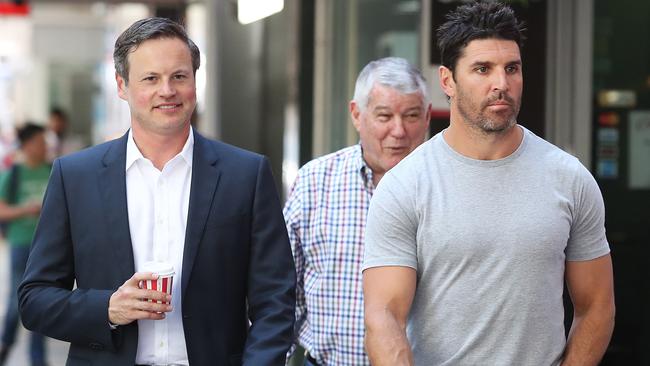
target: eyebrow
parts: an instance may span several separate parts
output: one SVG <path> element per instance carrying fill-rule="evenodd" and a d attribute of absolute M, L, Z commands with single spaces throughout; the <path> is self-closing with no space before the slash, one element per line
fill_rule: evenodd
<path fill-rule="evenodd" d="M 496 64 L 490 61 L 482 61 L 478 60 L 480 61 L 474 61 L 471 65 L 470 63 L 470 67 L 483 66 L 492 66 Z M 522 65 L 522 61 L 519 59 L 518 59 L 507 62 L 506 65 Z"/>
<path fill-rule="evenodd" d="M 374 112 L 391 111 L 391 108 L 387 106 L 385 106 L 379 105 L 381 106 L 377 106 L 374 108 L 373 109 Z"/>
<path fill-rule="evenodd" d="M 156 76 L 161 75 L 161 73 L 153 71 L 145 71 L 140 74 L 143 76 Z M 190 71 L 185 68 L 180 68 L 170 73 L 172 75 L 182 73 L 189 73 Z"/>
<path fill-rule="evenodd" d="M 421 112 L 423 110 L 422 106 L 415 106 L 413 107 L 407 108 L 403 113 L 417 112 Z"/>
<path fill-rule="evenodd" d="M 388 106 L 380 105 L 373 108 L 373 111 L 385 111 L 383 110 L 391 111 L 391 108 Z M 424 108 L 420 105 L 416 105 L 418 106 L 413 106 L 408 108 L 405 110 L 406 112 L 414 110 L 421 110 Z"/>

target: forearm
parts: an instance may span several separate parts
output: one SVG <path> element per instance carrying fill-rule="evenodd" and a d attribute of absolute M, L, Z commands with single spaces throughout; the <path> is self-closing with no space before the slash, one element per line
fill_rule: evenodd
<path fill-rule="evenodd" d="M 366 314 L 366 326 L 365 345 L 368 356 L 372 365 L 375 366 L 389 365 L 393 366 L 410 365 L 414 365 L 414 363 L 410 345 L 406 336 L 405 328 L 401 326 L 392 314 L 387 311 L 371 315 Z"/>
<path fill-rule="evenodd" d="M 25 207 L 21 206 L 11 205 L 5 205 L 0 206 L 0 220 L 5 221 L 10 221 L 18 219 L 29 215 Z"/>
<path fill-rule="evenodd" d="M 611 338 L 614 326 L 614 308 L 613 304 L 608 304 L 595 309 L 591 309 L 580 316 L 576 315 L 573 322 L 566 347 L 562 366 L 585 365 L 597 365 L 602 358 Z"/>

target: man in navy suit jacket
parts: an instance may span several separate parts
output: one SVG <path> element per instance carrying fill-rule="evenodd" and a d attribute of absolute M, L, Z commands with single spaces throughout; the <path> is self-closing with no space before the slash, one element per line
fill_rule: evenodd
<path fill-rule="evenodd" d="M 19 290 L 22 319 L 27 328 L 71 343 L 67 365 L 123 365 L 146 364 L 187 365 L 284 365 L 286 353 L 290 345 L 294 320 L 295 271 L 279 201 L 267 160 L 259 155 L 204 138 L 190 128 L 190 118 L 196 105 L 195 73 L 199 65 L 199 51 L 181 26 L 167 19 L 151 18 L 136 22 L 117 39 L 114 55 L 119 96 L 128 102 L 131 113 L 131 129 L 123 137 L 62 158 L 55 161 L 24 279 Z M 153 260 L 173 263 L 176 271 L 172 294 L 140 288 L 143 281 L 157 279 L 156 275 L 142 270 L 144 262 Z"/>

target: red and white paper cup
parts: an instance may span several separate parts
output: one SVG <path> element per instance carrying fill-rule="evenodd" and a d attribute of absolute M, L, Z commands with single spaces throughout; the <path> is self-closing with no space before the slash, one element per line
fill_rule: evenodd
<path fill-rule="evenodd" d="M 147 262 L 142 266 L 141 272 L 151 272 L 158 275 L 158 280 L 150 280 L 142 281 L 142 287 L 148 289 L 163 292 L 171 295 L 172 293 L 173 278 L 175 273 L 174 270 L 173 265 L 163 262 Z M 152 302 L 153 300 L 149 299 L 146 301 Z M 156 301 L 158 303 L 164 303 L 161 301 Z M 165 304 L 169 304 L 169 302 L 164 302 Z"/>

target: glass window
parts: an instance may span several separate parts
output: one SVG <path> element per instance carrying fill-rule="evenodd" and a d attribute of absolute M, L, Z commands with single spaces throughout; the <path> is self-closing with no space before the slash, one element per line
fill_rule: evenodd
<path fill-rule="evenodd" d="M 350 120 L 348 104 L 353 94 L 356 78 L 361 69 L 370 61 L 387 56 L 397 56 L 406 58 L 415 65 L 419 65 L 420 45 L 420 14 L 421 0 L 323 0 L 316 3 L 316 42 L 315 53 L 314 156 L 318 156 L 358 142 L 358 136 Z"/>
<path fill-rule="evenodd" d="M 601 365 L 650 365 L 650 353 L 647 346 L 650 342 L 650 301 L 647 296 L 650 291 L 650 230 L 650 217 L 648 210 L 650 199 L 650 166 L 647 161 L 650 156 L 650 39 L 650 2 L 645 1 L 625 0 L 616 1 L 596 0 L 594 4 L 594 23 L 593 78 L 594 92 L 593 117 L 593 168 L 605 201 L 607 234 L 611 249 L 615 276 L 616 310 L 616 325 L 611 343 Z"/>

